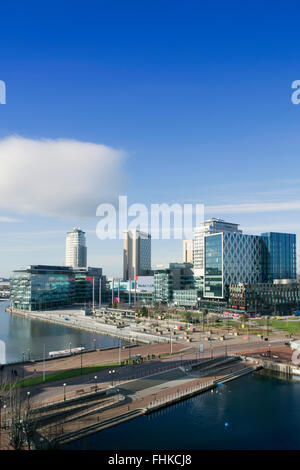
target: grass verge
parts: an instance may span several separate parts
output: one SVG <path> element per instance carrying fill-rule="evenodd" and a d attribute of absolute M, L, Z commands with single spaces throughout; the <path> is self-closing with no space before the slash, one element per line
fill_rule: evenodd
<path fill-rule="evenodd" d="M 26 379 L 16 383 L 16 387 L 32 387 L 43 383 L 47 383 L 56 381 L 63 380 L 74 377 L 84 375 L 101 371 L 112 367 L 116 368 L 120 367 L 119 363 L 112 363 L 110 364 L 96 365 L 83 367 L 83 368 L 72 369 L 51 373 L 46 374 L 45 378 L 45 382 L 43 382 L 43 377 L 41 376 Z"/>

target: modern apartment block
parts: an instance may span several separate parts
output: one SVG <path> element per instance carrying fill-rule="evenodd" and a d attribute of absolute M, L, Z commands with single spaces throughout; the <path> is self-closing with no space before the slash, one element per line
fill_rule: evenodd
<path fill-rule="evenodd" d="M 193 240 L 183 240 L 183 263 L 193 263 Z"/>
<path fill-rule="evenodd" d="M 242 233 L 242 231 L 238 228 L 240 224 L 230 223 L 218 218 L 213 218 L 204 222 L 198 227 L 194 228 L 194 239 L 193 254 L 194 272 L 196 276 L 204 276 L 204 239 L 205 235 L 209 234 L 225 232 L 236 233 Z"/>
<path fill-rule="evenodd" d="M 246 283 L 256 283 L 261 282 L 261 237 L 259 236 L 242 234 L 241 232 L 224 232 L 215 234 L 206 234 L 204 237 L 204 298 L 217 299 L 222 299 L 228 297 L 228 289 L 231 284 Z"/>
<path fill-rule="evenodd" d="M 125 232 L 123 248 L 123 280 L 132 280 L 136 279 L 136 276 L 146 276 L 151 274 L 151 235 L 137 230 L 129 230 Z"/>
<path fill-rule="evenodd" d="M 294 234 L 269 232 L 261 234 L 262 242 L 262 281 L 265 282 L 271 283 L 276 279 L 296 279 L 297 272 L 296 267 L 296 235 Z"/>
<path fill-rule="evenodd" d="M 72 231 L 67 233 L 66 242 L 66 252 L 65 265 L 73 268 L 82 267 L 87 267 L 87 251 L 85 233 L 81 230 L 75 227 Z"/>

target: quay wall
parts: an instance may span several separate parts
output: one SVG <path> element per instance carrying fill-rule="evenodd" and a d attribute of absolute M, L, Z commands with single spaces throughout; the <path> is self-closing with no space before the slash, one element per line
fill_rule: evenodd
<path fill-rule="evenodd" d="M 145 344 L 166 343 L 170 341 L 169 338 L 147 333 L 133 331 L 127 332 L 123 331 L 123 328 L 117 328 L 117 326 L 104 324 L 95 321 L 95 325 L 87 324 L 86 325 L 84 317 L 77 317 L 79 319 L 66 321 L 63 319 L 46 312 L 40 313 L 34 313 L 30 311 L 15 309 L 9 307 L 5 310 L 11 314 L 21 315 L 35 320 L 39 320 L 79 329 L 92 332 L 98 334 L 114 337 L 130 342 L 136 341 Z M 172 338 L 172 342 L 176 342 L 176 338 Z M 91 317 L 87 317 L 89 322 L 91 321 Z"/>

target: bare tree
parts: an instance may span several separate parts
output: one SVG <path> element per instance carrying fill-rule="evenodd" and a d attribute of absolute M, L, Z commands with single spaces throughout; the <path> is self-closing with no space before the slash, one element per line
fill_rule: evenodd
<path fill-rule="evenodd" d="M 31 411 L 29 404 L 29 398 L 26 399 L 26 396 L 22 388 L 20 383 L 6 375 L 3 379 L 0 389 L 0 401 L 2 410 L 5 409 L 5 415 L 1 417 L 1 428 L 9 429 L 11 446 L 16 450 L 22 450 L 27 443 L 29 449 L 31 449 L 31 445 L 36 427 L 37 419 Z"/>

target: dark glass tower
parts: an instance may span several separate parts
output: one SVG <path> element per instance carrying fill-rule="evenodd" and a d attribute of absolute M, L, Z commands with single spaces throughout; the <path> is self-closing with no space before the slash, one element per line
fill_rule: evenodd
<path fill-rule="evenodd" d="M 296 235 L 294 234 L 278 233 L 270 232 L 261 234 L 262 240 L 262 276 L 263 282 L 272 282 L 276 279 L 296 279 L 297 272 L 296 267 Z"/>

